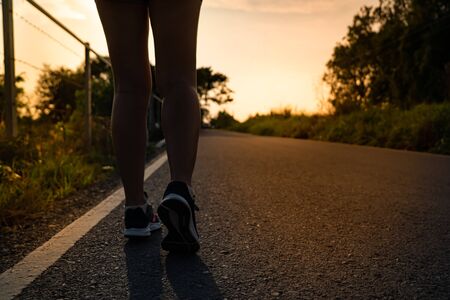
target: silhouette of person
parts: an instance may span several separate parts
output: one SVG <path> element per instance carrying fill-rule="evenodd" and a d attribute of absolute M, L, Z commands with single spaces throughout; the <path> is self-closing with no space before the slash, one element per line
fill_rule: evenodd
<path fill-rule="evenodd" d="M 162 241 L 162 248 L 168 251 L 196 252 L 199 248 L 197 228 L 195 222 L 195 198 L 191 186 L 191 180 L 196 158 L 200 123 L 200 111 L 197 91 L 196 64 L 196 51 L 198 22 L 202 0 L 95 0 L 106 38 L 114 76 L 114 97 L 111 124 L 113 145 L 121 178 L 125 192 L 125 224 L 124 235 L 128 237 L 147 236 L 161 227 L 159 219 L 165 224 L 169 232 Z M 171 178 L 158 209 L 158 216 L 154 212 L 143 189 L 145 157 L 147 110 L 152 89 L 152 82 L 148 52 L 149 18 L 153 34 L 156 63 L 156 84 L 159 94 L 163 97 L 162 116 L 162 127 L 166 142 Z"/>

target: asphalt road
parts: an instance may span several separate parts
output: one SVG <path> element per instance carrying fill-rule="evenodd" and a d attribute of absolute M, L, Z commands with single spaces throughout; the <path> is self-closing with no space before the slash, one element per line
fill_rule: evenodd
<path fill-rule="evenodd" d="M 200 209 L 198 214 L 201 248 L 197 256 L 185 257 L 168 255 L 158 247 L 163 233 L 154 234 L 150 239 L 137 242 L 128 242 L 121 236 L 123 208 L 119 207 L 96 226 L 59 260 L 21 293 L 19 299 L 198 299 L 296 299 L 337 298 L 450 299 L 450 157 L 358 146 L 279 138 L 260 137 L 216 131 L 204 131 L 201 138 L 194 184 Z M 169 178 L 167 163 L 145 182 L 153 201 L 158 201 Z"/>

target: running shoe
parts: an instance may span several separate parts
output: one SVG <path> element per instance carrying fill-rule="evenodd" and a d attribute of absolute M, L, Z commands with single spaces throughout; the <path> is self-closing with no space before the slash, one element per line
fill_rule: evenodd
<path fill-rule="evenodd" d="M 148 203 L 148 196 L 146 192 L 144 192 L 144 196 L 146 203 L 144 207 L 138 206 L 125 207 L 125 223 L 124 236 L 129 238 L 136 237 L 147 237 L 151 236 L 151 232 L 157 230 L 161 228 L 161 223 L 158 216 L 153 211 L 152 205 Z"/>
<path fill-rule="evenodd" d="M 158 214 L 162 222 L 168 228 L 168 233 L 164 238 L 161 244 L 162 248 L 167 251 L 174 252 L 193 253 L 199 251 L 199 237 L 196 225 L 195 212 L 199 210 L 195 203 L 195 196 L 191 188 L 186 183 L 178 181 L 171 181 L 167 187 L 162 200 L 158 208 Z"/>

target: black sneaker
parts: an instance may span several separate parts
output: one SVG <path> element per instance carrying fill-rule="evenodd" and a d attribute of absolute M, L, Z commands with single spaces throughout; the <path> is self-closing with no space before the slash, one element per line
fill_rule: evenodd
<path fill-rule="evenodd" d="M 125 223 L 124 236 L 129 238 L 136 237 L 148 237 L 152 234 L 150 233 L 161 228 L 161 223 L 157 215 L 153 213 L 153 209 L 151 205 L 147 202 L 148 196 L 146 192 L 144 192 L 146 203 L 145 210 L 141 207 L 125 207 Z"/>
<path fill-rule="evenodd" d="M 168 229 L 168 233 L 164 238 L 161 245 L 164 250 L 174 252 L 186 252 L 191 253 L 199 250 L 199 237 L 196 225 L 195 212 L 198 208 L 195 204 L 195 197 L 191 188 L 188 187 L 184 182 L 172 181 L 167 187 L 162 200 L 158 208 L 158 213 L 163 223 Z"/>

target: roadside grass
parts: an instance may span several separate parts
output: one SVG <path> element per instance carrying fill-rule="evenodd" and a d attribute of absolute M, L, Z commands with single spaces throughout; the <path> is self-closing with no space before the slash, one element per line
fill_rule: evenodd
<path fill-rule="evenodd" d="M 18 219 L 23 220 L 35 216 L 44 210 L 50 208 L 54 201 L 65 197 L 78 188 L 81 188 L 93 182 L 95 177 L 99 173 L 98 166 L 88 165 L 81 156 L 74 155 L 64 155 L 57 157 L 53 157 L 42 160 L 38 162 L 30 163 L 28 167 L 21 168 L 16 164 L 12 164 L 12 166 L 2 165 L 0 170 L 2 178 L 2 183 L 0 183 L 0 215 L 2 225 L 13 225 Z"/>
<path fill-rule="evenodd" d="M 259 135 L 288 137 L 319 140 L 400 149 L 445 154 L 450 155 L 450 102 L 441 104 L 420 104 L 409 110 L 401 110 L 393 108 L 372 108 L 343 115 L 316 115 L 294 114 L 288 109 L 280 112 L 274 111 L 265 115 L 256 115 L 241 123 L 229 121 L 229 116 L 221 118 L 227 121 L 228 126 L 220 126 L 221 122 L 215 121 L 216 127 Z"/>
<path fill-rule="evenodd" d="M 8 139 L 0 136 L 0 223 L 2 230 L 13 230 L 17 226 L 41 215 L 55 204 L 57 200 L 65 197 L 77 190 L 105 178 L 114 170 L 112 157 L 109 149 L 104 149 L 107 144 L 108 134 L 98 121 L 93 129 L 94 146 L 88 154 L 83 150 L 84 145 L 79 133 L 79 126 L 72 124 L 53 124 L 21 121 L 19 129 L 20 135 L 14 139 Z M 107 142 L 102 144 L 101 136 Z"/>

